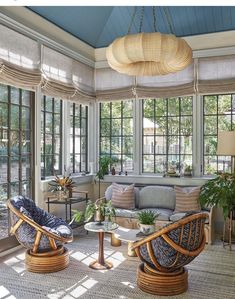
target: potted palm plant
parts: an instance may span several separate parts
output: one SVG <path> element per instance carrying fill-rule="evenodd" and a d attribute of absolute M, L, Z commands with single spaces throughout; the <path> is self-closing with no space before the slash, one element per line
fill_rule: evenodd
<path fill-rule="evenodd" d="M 200 197 L 200 201 L 202 205 L 202 206 L 209 205 L 207 206 L 213 205 L 222 208 L 224 217 L 225 219 L 230 216 L 229 215 L 232 210 L 233 212 L 233 216 L 235 216 L 234 214 L 235 210 L 235 174 L 225 173 L 221 174 L 220 174 L 215 178 L 210 180 L 204 184 L 201 188 Z"/>
<path fill-rule="evenodd" d="M 141 232 L 145 235 L 147 235 L 153 233 L 155 230 L 155 221 L 157 218 L 159 214 L 154 212 L 150 210 L 146 210 L 139 212 L 137 218 L 138 216 L 138 221 L 139 221 L 138 225 L 140 229 Z"/>

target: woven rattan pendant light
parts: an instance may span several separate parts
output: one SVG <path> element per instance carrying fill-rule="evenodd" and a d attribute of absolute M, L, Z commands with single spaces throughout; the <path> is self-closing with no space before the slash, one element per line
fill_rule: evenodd
<path fill-rule="evenodd" d="M 144 8 L 142 8 L 142 14 L 140 22 L 140 33 L 134 34 L 127 34 L 126 36 L 115 39 L 113 43 L 108 46 L 106 53 L 107 60 L 110 67 L 118 72 L 134 76 L 147 76 L 164 75 L 182 70 L 192 63 L 192 50 L 185 40 L 178 38 L 172 34 L 162 34 L 158 32 L 148 33 L 141 33 L 144 13 Z M 156 32 L 155 9 L 153 6 L 154 26 Z M 128 33 L 135 17 L 136 9 L 135 9 L 129 29 Z"/>

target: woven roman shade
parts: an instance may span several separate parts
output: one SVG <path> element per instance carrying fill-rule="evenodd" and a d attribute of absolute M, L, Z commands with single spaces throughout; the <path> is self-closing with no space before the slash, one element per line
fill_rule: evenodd
<path fill-rule="evenodd" d="M 235 55 L 228 56 L 215 57 L 205 58 L 200 58 L 198 64 L 198 80 L 197 84 L 199 93 L 212 93 L 235 92 Z"/>
<path fill-rule="evenodd" d="M 20 88 L 25 88 L 29 89 L 34 90 L 36 86 L 38 86 L 41 82 L 41 74 L 40 70 L 36 69 L 37 70 L 23 68 L 10 63 L 5 61 L 1 61 L 0 64 L 0 80 L 2 83 L 11 84 Z"/>

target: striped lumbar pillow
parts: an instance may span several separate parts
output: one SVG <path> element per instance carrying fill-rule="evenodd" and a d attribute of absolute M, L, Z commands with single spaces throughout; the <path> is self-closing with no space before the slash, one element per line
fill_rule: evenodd
<path fill-rule="evenodd" d="M 126 209 L 134 209 L 135 207 L 135 201 L 134 184 L 127 186 L 127 187 L 119 185 L 115 183 L 113 183 L 112 186 L 112 197 L 111 202 L 112 200 L 112 206 L 114 207 Z"/>
<path fill-rule="evenodd" d="M 183 188 L 176 186 L 174 188 L 176 195 L 176 204 L 174 213 L 175 212 L 180 212 L 197 211 L 201 211 L 200 203 L 199 201 L 200 187 L 187 187 Z"/>

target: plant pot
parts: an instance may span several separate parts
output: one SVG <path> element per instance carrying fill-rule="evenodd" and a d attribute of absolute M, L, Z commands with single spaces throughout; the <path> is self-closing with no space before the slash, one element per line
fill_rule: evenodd
<path fill-rule="evenodd" d="M 62 201 L 69 197 L 69 192 L 61 190 L 62 191 L 57 191 L 57 194 L 58 200 Z"/>
<path fill-rule="evenodd" d="M 139 226 L 140 232 L 141 232 L 145 235 L 148 235 L 154 232 L 155 232 L 155 227 L 154 223 L 153 225 L 150 225 L 138 223 L 138 228 Z"/>
<path fill-rule="evenodd" d="M 96 223 L 97 221 L 97 224 L 102 224 L 102 220 L 103 222 L 105 220 L 105 216 L 101 214 L 102 213 L 98 210 L 96 210 L 95 212 L 94 219 Z"/>

